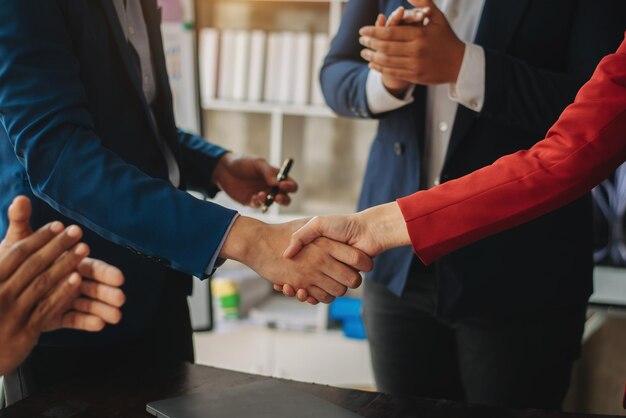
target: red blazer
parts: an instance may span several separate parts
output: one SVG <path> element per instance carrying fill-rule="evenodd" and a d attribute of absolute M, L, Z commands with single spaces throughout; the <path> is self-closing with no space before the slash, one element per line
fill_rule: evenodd
<path fill-rule="evenodd" d="M 491 165 L 466 176 L 425 191 L 397 200 L 405 219 L 415 253 L 424 263 L 428 264 L 457 249 L 487 236 L 529 221 L 579 198 L 610 175 L 626 158 L 626 39 L 615 53 L 604 58 L 589 81 L 582 87 L 573 104 L 567 107 L 545 138 L 530 149 L 501 158 Z"/>

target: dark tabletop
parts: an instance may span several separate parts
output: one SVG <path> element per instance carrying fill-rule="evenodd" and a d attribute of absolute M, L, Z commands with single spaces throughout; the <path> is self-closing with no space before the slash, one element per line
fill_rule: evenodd
<path fill-rule="evenodd" d="M 80 418 L 84 417 L 103 418 L 121 417 L 128 418 L 147 418 L 152 417 L 145 410 L 146 403 L 164 398 L 200 392 L 207 392 L 268 379 L 264 377 L 202 366 L 184 364 L 172 367 L 128 367 L 118 370 L 113 370 L 103 377 L 76 380 L 62 384 L 17 403 L 0 412 L 0 418 Z M 469 406 L 446 401 L 429 400 L 412 397 L 396 397 L 378 393 L 341 389 L 327 386 L 285 381 L 289 385 L 353 411 L 365 417 L 467 418 L 591 418 L 595 416 L 534 411 L 515 411 Z"/>

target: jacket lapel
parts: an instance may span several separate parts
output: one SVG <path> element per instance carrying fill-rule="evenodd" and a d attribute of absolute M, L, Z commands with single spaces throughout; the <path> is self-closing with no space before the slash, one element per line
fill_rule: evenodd
<path fill-rule="evenodd" d="M 486 48 L 504 52 L 510 44 L 528 4 L 528 0 L 503 1 L 501 0 L 486 0 L 483 10 L 475 41 L 475 43 Z M 446 156 L 446 165 L 454 154 L 460 143 L 464 140 L 473 124 L 477 114 L 464 106 L 459 105 Z"/>
<path fill-rule="evenodd" d="M 114 38 L 125 66 L 134 88 L 135 92 L 139 97 L 147 111 L 149 111 L 148 106 L 143 91 L 141 80 L 136 68 L 136 64 L 132 55 L 132 52 L 121 27 L 118 15 L 112 0 L 100 0 Z"/>

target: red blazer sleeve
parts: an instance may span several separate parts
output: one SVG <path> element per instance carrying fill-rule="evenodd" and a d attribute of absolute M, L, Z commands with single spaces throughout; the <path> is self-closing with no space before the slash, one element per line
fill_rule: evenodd
<path fill-rule="evenodd" d="M 545 138 L 530 149 L 503 157 L 491 165 L 466 176 L 427 191 L 422 191 L 397 201 L 404 216 L 415 253 L 424 263 L 428 264 L 448 253 L 487 236 L 529 221 L 579 198 L 611 174 L 626 158 L 626 39 L 615 53 L 602 59 L 590 80 L 582 87 L 574 103 L 567 107 Z"/>

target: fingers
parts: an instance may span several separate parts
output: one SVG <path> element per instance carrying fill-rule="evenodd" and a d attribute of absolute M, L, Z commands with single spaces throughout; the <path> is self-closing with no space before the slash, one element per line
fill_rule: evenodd
<path fill-rule="evenodd" d="M 429 18 L 430 11 L 430 7 L 424 7 L 422 8 L 418 8 L 407 10 L 404 15 L 403 22 L 405 24 L 420 24 L 427 27 L 430 22 L 430 16 Z"/>
<path fill-rule="evenodd" d="M 293 234 L 290 240 L 290 244 L 284 252 L 282 257 L 288 258 L 292 258 L 299 253 L 302 248 L 312 242 L 317 238 L 323 235 L 322 225 L 319 217 L 315 217 Z"/>
<path fill-rule="evenodd" d="M 393 26 L 397 26 L 401 24 L 403 19 L 405 10 L 404 7 L 401 6 L 394 10 L 387 21 L 386 26 L 388 27 Z"/>
<path fill-rule="evenodd" d="M 41 228 L 29 237 L 19 242 L 12 245 L 0 260 L 0 281 L 4 281 L 12 275 L 18 267 L 22 265 L 26 259 L 36 252 L 49 242 L 63 230 L 63 225 L 59 222 L 54 222 Z"/>
<path fill-rule="evenodd" d="M 378 14 L 375 24 L 376 27 L 382 27 L 386 26 L 386 18 L 384 14 Z"/>
<path fill-rule="evenodd" d="M 317 244 L 322 246 L 334 259 L 352 268 L 352 270 L 368 272 L 372 270 L 373 266 L 373 262 L 371 257 L 361 251 L 354 248 L 348 245 L 344 244 L 325 238 L 319 238 L 316 242 Z M 362 282 L 359 280 L 352 285 L 346 284 L 349 288 L 358 288 Z M 357 274 L 360 279 L 360 274 Z"/>
<path fill-rule="evenodd" d="M 30 218 L 32 209 L 30 200 L 24 196 L 19 196 L 14 199 L 8 211 L 8 218 L 9 224 L 4 241 L 5 245 L 12 245 L 17 242 L 26 238 L 32 234 L 32 230 L 30 226 Z"/>
<path fill-rule="evenodd" d="M 36 278 L 30 282 L 19 297 L 17 301 L 25 307 L 29 307 L 33 306 L 39 301 L 64 278 L 68 276 L 76 267 L 89 253 L 89 248 L 86 244 L 80 243 L 71 250 L 65 253 L 48 269 L 42 273 Z"/>
<path fill-rule="evenodd" d="M 378 40 L 387 41 L 404 42 L 411 41 L 417 38 L 425 36 L 425 28 L 412 25 L 408 26 L 390 26 L 386 27 L 366 26 L 362 27 L 359 31 L 359 35 L 373 38 Z"/>
<path fill-rule="evenodd" d="M 282 288 L 282 293 L 287 297 L 294 297 L 296 296 L 296 292 L 294 288 L 290 285 L 289 284 L 285 284 Z"/>
<path fill-rule="evenodd" d="M 74 311 L 69 311 L 62 316 L 61 326 L 64 328 L 72 329 L 90 332 L 97 332 L 102 330 L 106 325 L 103 319 L 96 316 Z"/>
<path fill-rule="evenodd" d="M 118 324 L 122 316 L 121 311 L 117 308 L 101 302 L 97 300 L 81 297 L 80 297 L 73 302 L 73 307 L 76 311 L 95 316 L 100 318 L 107 323 L 112 324 Z"/>
<path fill-rule="evenodd" d="M 21 293 L 37 276 L 47 269 L 58 258 L 66 251 L 79 241 L 82 236 L 82 230 L 77 226 L 71 226 L 62 233 L 58 235 L 51 240 L 19 266 L 12 276 L 13 285 L 17 294 Z"/>
<path fill-rule="evenodd" d="M 43 300 L 37 305 L 32 313 L 28 322 L 29 328 L 39 332 L 44 331 L 52 331 L 61 324 L 54 324 L 55 318 L 59 318 L 71 305 L 73 300 L 78 296 L 81 278 L 77 273 L 73 273 L 67 279 L 62 282 Z"/>
<path fill-rule="evenodd" d="M 332 303 L 336 298 L 330 295 L 322 289 L 316 286 L 311 286 L 306 289 L 311 298 L 312 298 L 317 302 L 322 302 L 320 303 L 328 304 Z M 315 304 L 317 303 L 312 303 Z"/>
<path fill-rule="evenodd" d="M 410 68 L 414 66 L 415 60 L 411 58 L 399 56 L 392 56 L 381 52 L 377 52 L 367 49 L 361 50 L 361 57 L 370 63 L 374 63 L 385 67 L 410 70 Z"/>
<path fill-rule="evenodd" d="M 124 275 L 119 269 L 103 261 L 91 258 L 86 258 L 78 265 L 78 271 L 82 276 L 107 285 L 115 287 L 119 287 L 123 285 L 124 281 Z"/>
<path fill-rule="evenodd" d="M 282 193 L 295 193 L 297 192 L 299 187 L 296 181 L 294 180 L 290 177 L 287 178 L 287 179 L 279 183 L 279 187 Z"/>
<path fill-rule="evenodd" d="M 124 305 L 126 298 L 122 290 L 117 287 L 110 286 L 91 280 L 84 280 L 81 286 L 81 294 L 89 298 L 106 304 L 112 307 L 119 308 Z"/>
<path fill-rule="evenodd" d="M 347 287 L 344 282 L 352 283 L 354 280 L 353 273 L 359 274 L 344 265 L 336 261 L 320 266 L 325 275 L 321 275 L 310 281 L 314 283 L 320 289 L 329 296 L 338 297 L 344 296 L 347 291 Z M 318 300 L 325 303 L 325 299 L 321 299 L 314 297 Z"/>
<path fill-rule="evenodd" d="M 291 177 L 287 177 L 284 181 L 278 182 L 277 177 L 279 169 L 270 165 L 263 159 L 258 160 L 258 169 L 261 173 L 265 181 L 268 185 L 272 187 L 278 185 L 281 191 L 287 193 L 295 193 L 298 189 L 298 184 Z"/>
<path fill-rule="evenodd" d="M 291 203 L 291 199 L 288 195 L 284 194 L 280 193 L 282 194 L 277 195 L 275 199 L 275 202 L 282 206 L 287 206 Z"/>
<path fill-rule="evenodd" d="M 358 39 L 360 44 L 373 52 L 379 52 L 384 54 L 389 55 L 400 57 L 410 57 L 413 52 L 408 48 L 406 42 L 390 41 L 381 40 L 370 36 L 362 36 Z"/>

